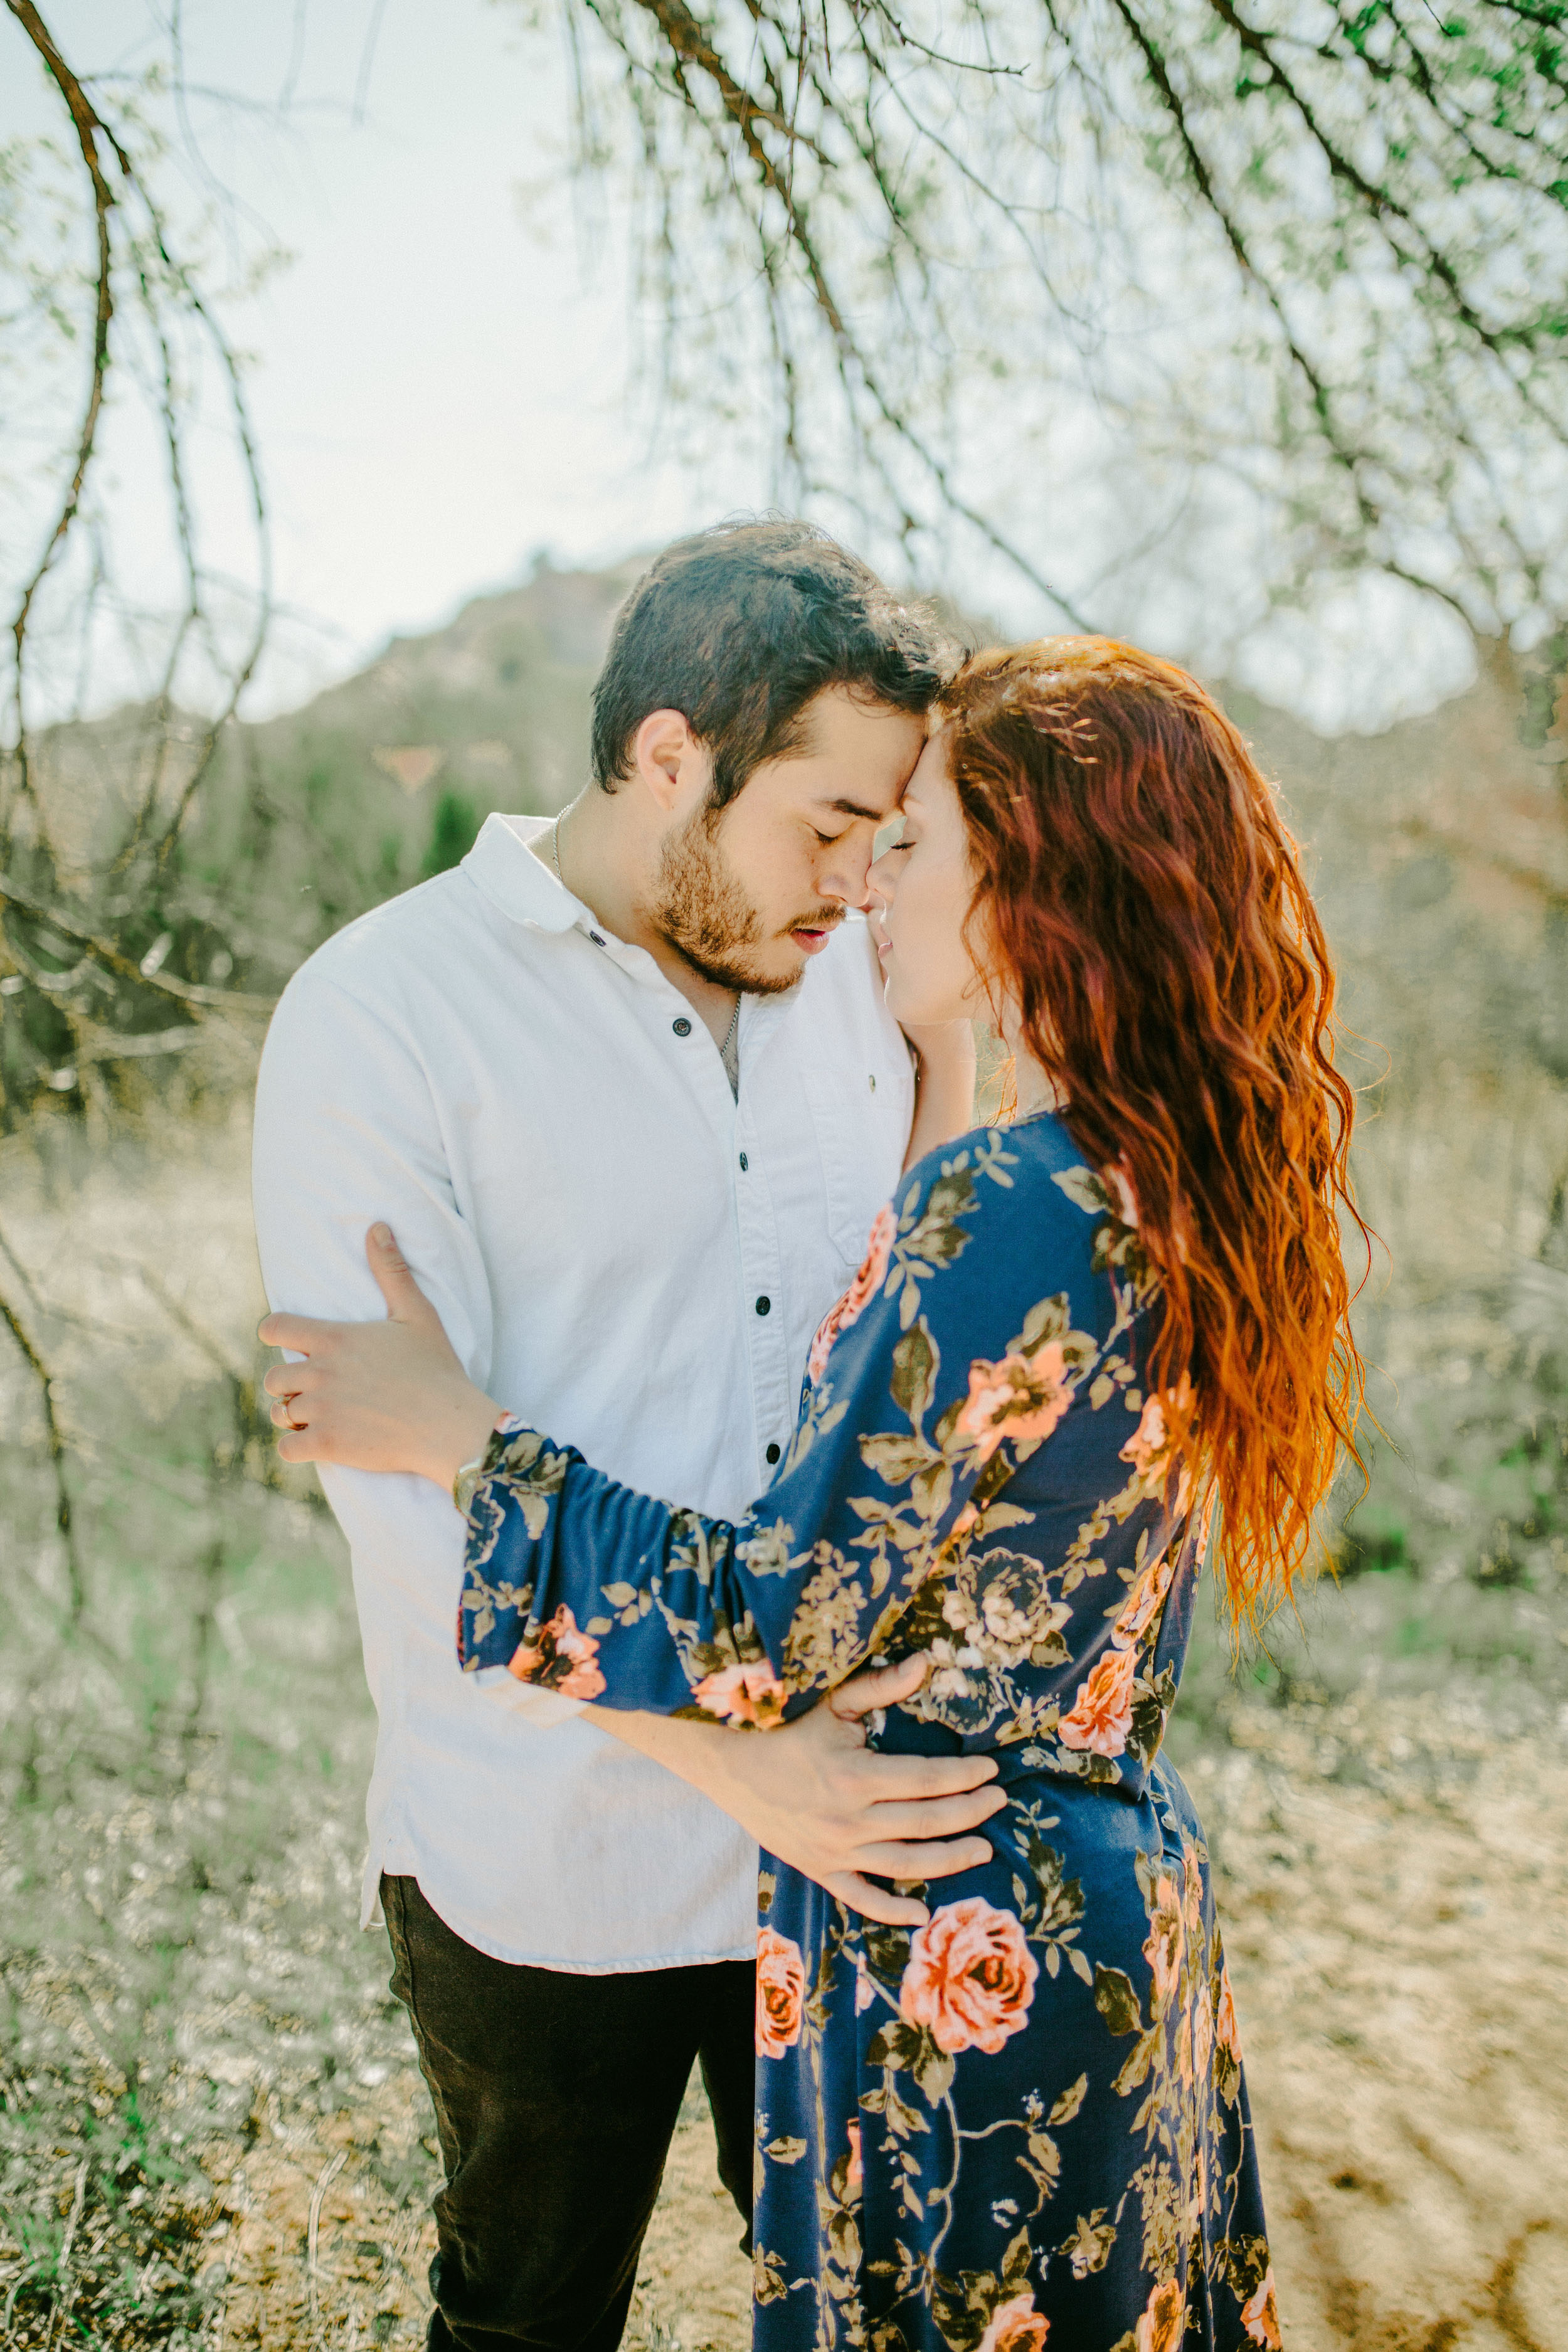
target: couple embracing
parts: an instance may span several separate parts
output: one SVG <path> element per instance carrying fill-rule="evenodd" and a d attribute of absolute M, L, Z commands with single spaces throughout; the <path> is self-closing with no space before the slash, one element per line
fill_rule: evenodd
<path fill-rule="evenodd" d="M 437 2116 L 444 2162 L 429 2345 L 614 2352 L 686 2079 L 701 2063 L 726 2184 L 747 2224 L 763 2352 L 1237 2352 L 1281 2341 L 1238 2041 L 1201 1822 L 1163 1749 L 1205 1558 L 1228 1616 L 1246 1624 L 1287 1590 L 1353 1423 L 1359 1379 L 1339 1245 L 1352 1099 L 1329 1055 L 1332 972 L 1292 845 L 1242 740 L 1204 690 L 1173 666 L 1104 639 L 1063 638 L 950 664 L 930 625 L 833 542 L 801 524 L 727 525 L 668 550 L 623 607 L 594 699 L 593 781 L 557 822 L 491 816 L 464 865 L 351 925 L 296 975 L 268 1037 L 258 1102 L 256 1196 L 281 1453 L 316 1464 L 349 1539 L 379 1738 L 368 1806 L 367 1923 L 380 1902 Z M 986 1017 L 1014 1056 L 1012 1117 L 974 1129 L 973 1022 Z"/>

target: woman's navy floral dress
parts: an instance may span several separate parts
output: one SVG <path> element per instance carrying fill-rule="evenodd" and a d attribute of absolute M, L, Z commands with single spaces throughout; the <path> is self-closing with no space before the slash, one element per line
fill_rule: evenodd
<path fill-rule="evenodd" d="M 1280 2343 L 1237 2036 L 1201 1828 L 1179 1777 L 1159 1756 L 1186 1647 L 1205 1528 L 1141 1370 L 1153 1288 L 1134 1228 L 1053 1117 L 971 1137 L 919 1164 L 878 1221 L 861 1274 L 817 1334 L 798 1431 L 773 1486 L 738 1526 L 631 1493 L 542 1434 L 503 1422 L 473 1503 L 459 1634 L 463 1663 L 622 1706 L 763 1727 L 803 1712 L 869 1658 L 930 1654 L 927 1683 L 872 1734 L 884 1749 L 994 1752 L 1011 1802 L 990 1822 L 991 1863 L 931 1888 L 930 1923 L 912 1933 L 865 1922 L 794 1871 L 763 1860 L 759 1903 L 756 2344 L 774 2352 L 1160 2352 Z"/>

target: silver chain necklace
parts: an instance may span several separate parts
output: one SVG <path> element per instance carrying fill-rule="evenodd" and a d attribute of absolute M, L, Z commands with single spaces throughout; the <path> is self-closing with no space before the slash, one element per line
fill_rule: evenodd
<path fill-rule="evenodd" d="M 742 995 L 738 992 L 729 1026 L 720 1048 L 721 1055 L 732 1093 L 738 1099 L 738 1052 L 736 1042 Z M 552 852 L 558 881 L 565 888 L 559 854 L 559 832 L 561 816 L 559 813 L 552 822 Z"/>
<path fill-rule="evenodd" d="M 739 1068 L 737 1034 L 741 999 L 738 992 L 735 1005 L 725 1038 L 720 1049 L 721 1060 L 733 1097 L 738 1101 L 739 1083 Z"/>

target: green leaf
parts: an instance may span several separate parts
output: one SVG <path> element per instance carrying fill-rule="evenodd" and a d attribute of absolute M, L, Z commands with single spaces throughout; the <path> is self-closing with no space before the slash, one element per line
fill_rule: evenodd
<path fill-rule="evenodd" d="M 952 1471 L 949 1465 L 939 1462 L 916 1476 L 911 1488 L 911 1498 L 926 1521 L 941 1520 L 952 1498 Z"/>
<path fill-rule="evenodd" d="M 941 1459 L 920 1436 L 902 1437 L 892 1433 L 863 1434 L 858 1442 L 862 1462 L 891 1487 L 907 1484 L 918 1472 Z"/>
<path fill-rule="evenodd" d="M 921 2038 L 919 2030 L 900 2020 L 879 2028 L 867 2050 L 867 2063 L 872 2066 L 881 2066 L 893 2070 L 910 2065 L 918 2053 Z"/>
<path fill-rule="evenodd" d="M 966 1169 L 956 1168 L 950 1172 L 945 1172 L 933 1184 L 927 1200 L 927 1216 L 948 1221 L 963 1213 L 974 1199 L 973 1180 Z"/>
<path fill-rule="evenodd" d="M 1030 1353 L 1049 1339 L 1063 1338 L 1071 1328 L 1070 1304 L 1066 1291 L 1037 1303 L 1025 1318 L 1020 1342 L 1022 1352 Z"/>
<path fill-rule="evenodd" d="M 548 1523 L 549 1510 L 548 1497 L 530 1488 L 513 1488 L 514 1496 L 521 1512 L 526 1531 L 531 1540 L 540 1540 Z"/>
<path fill-rule="evenodd" d="M 1142 2085 L 1147 2075 L 1162 2036 L 1162 2028 L 1156 2023 L 1143 2032 L 1130 2053 L 1112 2086 L 1117 2095 L 1124 2095 Z"/>
<path fill-rule="evenodd" d="M 1004 2286 L 1016 2288 L 1026 2284 L 1032 2260 L 1032 2252 L 1026 2225 L 1008 2245 L 1004 2254 L 1001 2268 L 1001 2282 Z"/>
<path fill-rule="evenodd" d="M 1113 1212 L 1115 1205 L 1103 1181 L 1088 1167 L 1080 1166 L 1070 1170 L 1055 1172 L 1053 1181 L 1073 1203 L 1087 1213 L 1093 1214 Z"/>
<path fill-rule="evenodd" d="M 1073 2120 L 1082 2105 L 1088 2090 L 1088 2076 L 1086 2072 L 1067 2090 L 1060 2095 L 1050 2111 L 1047 2121 L 1054 2127 L 1059 2127 Z M 1075 1958 L 1080 1956 L 1071 1954 Z"/>
<path fill-rule="evenodd" d="M 916 2082 L 931 2105 L 937 2105 L 946 2095 L 951 2086 L 955 2070 L 955 2060 L 952 2054 L 942 2051 L 929 2032 L 922 2031 L 919 2036 L 920 2047 L 911 2063 L 911 2071 Z"/>
<path fill-rule="evenodd" d="M 991 1534 L 1016 1525 L 1032 1524 L 1036 1515 L 1030 1511 L 1009 1502 L 999 1500 L 985 1507 L 976 1524 L 976 1534 Z"/>
<path fill-rule="evenodd" d="M 1110 2032 L 1116 2036 L 1141 2032 L 1142 2024 L 1140 1997 L 1125 1971 L 1096 1963 L 1094 1969 L 1094 2003 L 1106 2021 Z"/>
<path fill-rule="evenodd" d="M 894 1347 L 891 1392 L 895 1402 L 918 1424 L 929 1408 L 932 1398 L 940 1355 L 923 1317 Z"/>
<path fill-rule="evenodd" d="M 899 1983 L 909 1962 L 910 1938 L 908 1929 L 876 1923 L 868 1923 L 863 1935 L 863 1943 L 868 1966 L 875 1976 L 888 1983 Z"/>

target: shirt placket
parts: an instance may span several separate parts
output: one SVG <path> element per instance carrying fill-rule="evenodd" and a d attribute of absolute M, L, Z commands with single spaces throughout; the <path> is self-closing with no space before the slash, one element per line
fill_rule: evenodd
<path fill-rule="evenodd" d="M 710 1032 L 646 951 L 605 937 L 584 921 L 578 926 L 632 981 L 653 992 L 672 1036 L 697 1059 L 687 1068 L 693 1105 L 708 1116 L 717 1145 L 728 1164 L 739 1251 L 742 1326 L 748 1361 L 759 1488 L 770 1480 L 795 1429 L 796 1400 L 790 1393 L 788 1316 L 785 1310 L 784 1271 L 774 1200 L 768 1178 L 771 1136 L 754 1114 L 746 1082 L 748 1059 L 754 1059 L 788 1009 L 785 1001 L 742 997 L 739 1025 L 740 1094 L 733 1097 L 721 1055 Z"/>
<path fill-rule="evenodd" d="M 795 1422 L 795 1401 L 790 1393 L 785 1276 L 770 1166 L 774 1139 L 755 1108 L 769 1100 L 765 1090 L 747 1089 L 747 1065 L 754 1064 L 786 1008 L 776 1001 L 742 999 L 740 1029 L 741 1086 L 735 1108 L 733 1179 L 760 1485 L 768 1483 L 788 1444 Z"/>

